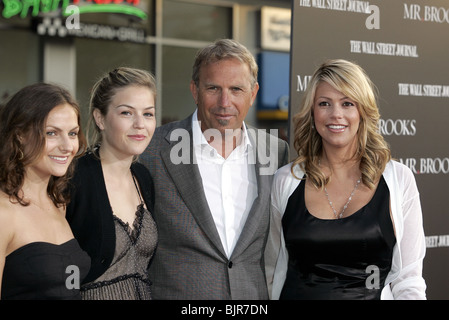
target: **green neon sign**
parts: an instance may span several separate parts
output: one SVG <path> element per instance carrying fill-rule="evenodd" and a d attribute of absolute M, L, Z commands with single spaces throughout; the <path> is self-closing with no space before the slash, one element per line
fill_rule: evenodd
<path fill-rule="evenodd" d="M 119 13 L 136 16 L 144 20 L 147 18 L 147 14 L 142 10 L 136 7 L 131 6 L 127 5 L 113 4 L 103 4 L 105 5 L 97 4 L 91 4 L 93 5 L 83 6 L 79 7 L 79 14 L 86 13 Z M 65 12 L 65 17 L 71 14 Z"/>
<path fill-rule="evenodd" d="M 77 5 L 80 14 L 85 13 L 119 13 L 128 15 L 132 15 L 144 20 L 147 19 L 147 14 L 141 9 L 133 5 L 138 4 L 139 0 L 114 0 L 113 4 L 111 0 L 94 0 L 95 3 L 89 4 L 78 5 L 79 0 L 2 0 L 4 5 L 2 16 L 5 18 L 10 18 L 17 15 L 24 19 L 28 14 L 28 13 L 31 8 L 31 15 L 36 16 L 40 13 L 46 13 L 55 11 L 61 8 L 64 16 L 70 15 L 72 13 L 66 11 L 67 6 L 72 5 Z M 130 4 L 123 4 L 120 2 L 125 2 Z M 92 2 L 91 0 L 87 2 Z"/>

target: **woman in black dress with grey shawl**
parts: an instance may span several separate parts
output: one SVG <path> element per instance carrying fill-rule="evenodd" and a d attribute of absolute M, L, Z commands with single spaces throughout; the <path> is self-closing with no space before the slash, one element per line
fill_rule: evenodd
<path fill-rule="evenodd" d="M 145 167 L 135 160 L 143 152 L 149 143 L 156 127 L 155 114 L 155 105 L 156 89 L 153 76 L 144 70 L 129 68 L 118 68 L 108 73 L 94 85 L 90 105 L 90 121 L 89 134 L 90 150 L 79 162 L 76 169 L 72 191 L 72 199 L 67 210 L 67 218 L 75 235 L 83 249 L 88 252 L 92 260 L 92 266 L 81 288 L 82 298 L 90 300 L 130 300 L 151 299 L 150 286 L 147 270 L 157 244 L 157 229 L 151 213 L 153 188 L 151 176 Z"/>

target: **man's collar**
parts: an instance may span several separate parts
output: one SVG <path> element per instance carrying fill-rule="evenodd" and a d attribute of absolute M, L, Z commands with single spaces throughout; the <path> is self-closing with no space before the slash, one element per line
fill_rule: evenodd
<path fill-rule="evenodd" d="M 196 109 L 192 116 L 192 123 L 193 145 L 195 146 L 204 145 L 208 145 L 208 143 L 201 129 L 200 122 L 197 115 L 198 109 Z M 244 145 L 244 149 L 249 148 L 247 147 L 252 147 L 251 142 L 249 138 L 246 126 L 244 122 L 243 122 L 242 126 L 243 132 L 241 144 L 242 142 Z"/>

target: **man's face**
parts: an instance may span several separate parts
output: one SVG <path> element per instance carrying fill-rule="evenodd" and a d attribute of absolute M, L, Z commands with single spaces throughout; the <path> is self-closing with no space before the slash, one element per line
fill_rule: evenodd
<path fill-rule="evenodd" d="M 251 84 L 251 75 L 248 65 L 236 59 L 232 58 L 218 61 L 201 67 L 199 78 L 198 86 L 192 81 L 190 87 L 194 99 L 198 107 L 198 120 L 201 121 L 201 130 L 204 131 L 211 128 L 219 130 L 223 134 L 228 129 L 240 129 L 249 109 L 255 100 L 259 87 L 257 83 L 253 86 Z"/>

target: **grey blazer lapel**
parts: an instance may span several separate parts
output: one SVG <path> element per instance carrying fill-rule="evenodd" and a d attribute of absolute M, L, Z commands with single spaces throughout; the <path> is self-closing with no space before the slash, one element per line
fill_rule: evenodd
<path fill-rule="evenodd" d="M 192 214 L 200 227 L 212 242 L 220 251 L 223 256 L 226 256 L 222 244 L 206 199 L 200 173 L 197 164 L 193 162 L 194 153 L 193 148 L 193 138 L 191 124 L 191 116 L 179 124 L 183 125 L 167 134 L 166 139 L 170 146 L 161 150 L 161 157 L 165 164 L 166 168 L 183 200 L 185 204 Z M 180 152 L 186 152 L 189 154 L 180 156 Z"/>
<path fill-rule="evenodd" d="M 267 148 L 265 134 L 261 140 L 257 135 L 256 129 L 252 128 L 248 128 L 248 134 L 252 146 L 251 150 L 252 154 L 249 155 L 249 159 L 250 163 L 254 164 L 258 190 L 258 195 L 254 201 L 251 209 L 249 213 L 243 229 L 233 252 L 231 256 L 236 256 L 245 250 L 250 244 L 253 241 L 254 235 L 258 228 L 265 212 L 268 212 L 267 206 L 268 204 L 267 200 L 270 196 L 271 188 L 270 175 L 264 174 L 263 170 L 267 165 L 261 163 L 260 152 L 269 152 L 265 149 Z M 259 147 L 262 149 L 258 151 Z"/>

